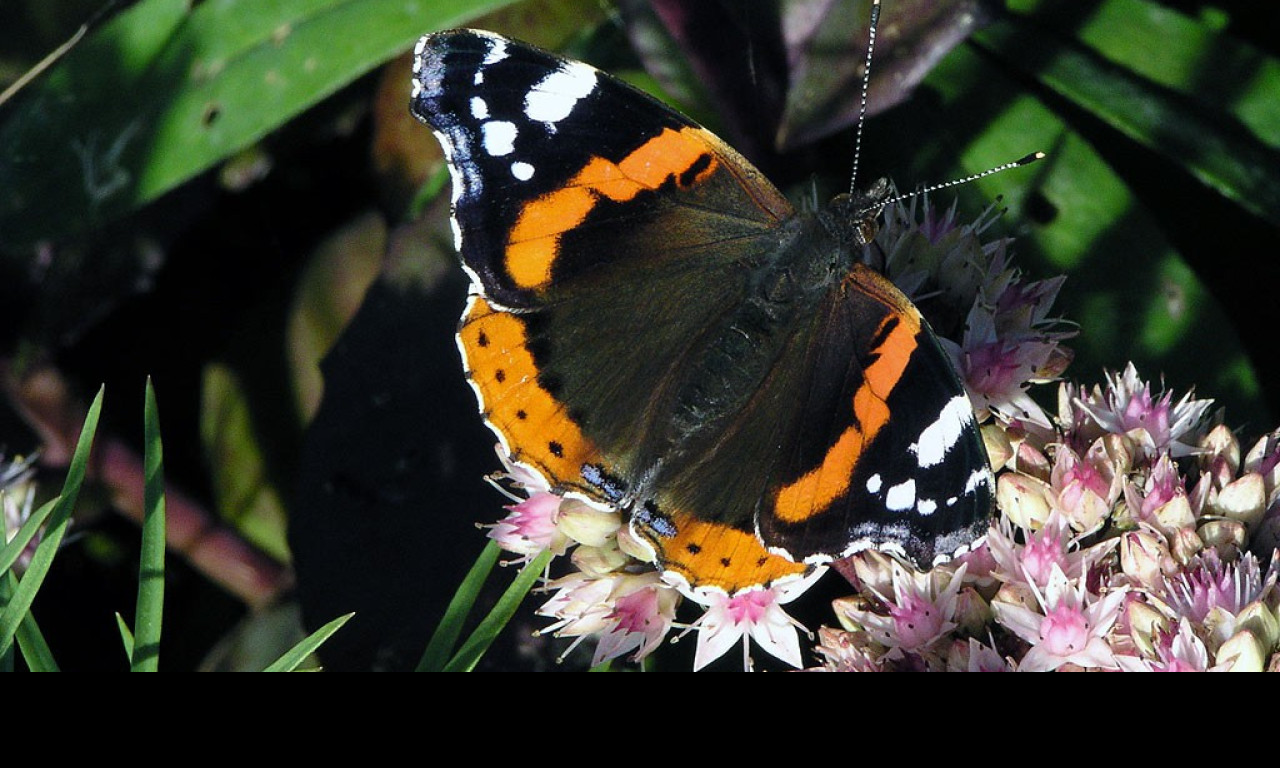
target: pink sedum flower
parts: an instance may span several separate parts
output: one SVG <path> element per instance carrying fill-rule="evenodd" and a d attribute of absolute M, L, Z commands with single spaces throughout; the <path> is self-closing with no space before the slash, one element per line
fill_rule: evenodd
<path fill-rule="evenodd" d="M 1109 375 L 1105 391 L 1095 386 L 1092 393 L 1082 392 L 1071 404 L 1079 413 L 1086 416 L 1107 432 L 1132 435 L 1150 458 L 1166 451 L 1176 459 L 1196 452 L 1197 433 L 1213 400 L 1194 400 L 1190 391 L 1174 404 L 1171 391 L 1153 397 L 1150 384 L 1141 380 L 1135 366 L 1130 362 L 1122 373 Z M 1082 420 L 1076 419 L 1077 427 Z"/>
<path fill-rule="evenodd" d="M 569 544 L 569 538 L 559 531 L 556 523 L 562 498 L 547 491 L 537 491 L 527 499 L 506 507 L 509 514 L 498 522 L 490 526 L 487 536 L 497 542 L 504 550 L 523 555 L 528 559 L 546 550 L 552 550 L 557 556 L 564 554 Z"/>
<path fill-rule="evenodd" d="M 1119 616 L 1128 589 L 1114 589 L 1098 599 L 1090 594 L 1082 580 L 1075 584 L 1059 568 L 1055 568 L 1047 586 L 1043 591 L 1032 587 L 1042 612 L 1038 613 L 1022 605 L 1000 601 L 993 604 L 997 621 L 1032 646 L 1018 665 L 1019 671 L 1051 671 L 1067 664 L 1088 668 L 1116 669 L 1118 665 L 1106 638 Z"/>
<path fill-rule="evenodd" d="M 593 666 L 634 651 L 633 660 L 638 661 L 656 649 L 672 627 L 675 611 L 679 601 L 677 592 L 662 581 L 656 572 L 639 574 L 618 573 L 597 577 L 576 573 L 551 582 L 548 587 L 555 590 L 555 595 L 538 609 L 537 614 L 557 619 L 541 632 L 576 638 L 561 658 L 586 639 L 594 638 L 598 641 L 592 662 Z"/>
<path fill-rule="evenodd" d="M 1156 648 L 1157 658 L 1153 660 L 1131 656 L 1117 656 L 1117 662 L 1123 671 L 1149 672 L 1199 672 L 1210 671 L 1210 660 L 1208 651 L 1202 640 L 1194 633 L 1191 624 L 1185 617 L 1179 620 L 1177 633 L 1162 633 Z"/>
<path fill-rule="evenodd" d="M 705 613 L 690 627 L 698 633 L 694 664 L 694 672 L 701 669 L 724 654 L 741 640 L 744 669 L 751 669 L 750 644 L 752 640 L 767 653 L 796 668 L 802 667 L 798 632 L 807 630 L 784 611 L 781 606 L 793 600 L 805 591 L 824 570 L 818 569 L 810 576 L 765 588 L 741 591 L 731 596 L 717 591 L 700 592 L 692 597 L 705 607 Z"/>
<path fill-rule="evenodd" d="M 1047 588 L 1055 572 L 1064 573 L 1071 581 L 1082 579 L 1089 573 L 1089 569 L 1113 549 L 1116 540 L 1106 540 L 1087 548 L 1080 548 L 1065 517 L 1055 510 L 1051 512 L 1046 522 L 1037 530 L 1023 532 L 1020 538 L 1014 535 L 1014 528 L 1005 517 L 992 527 L 987 544 L 996 565 L 995 571 L 1001 580 L 1019 586 L 1033 586 L 1039 589 Z"/>
<path fill-rule="evenodd" d="M 1195 558 L 1180 572 L 1163 580 L 1163 588 L 1155 595 L 1176 615 L 1187 618 L 1195 624 L 1208 623 L 1213 627 L 1217 642 L 1223 642 L 1235 633 L 1235 618 L 1251 604 L 1269 599 L 1275 590 L 1280 569 L 1274 557 L 1270 568 L 1264 573 L 1258 560 L 1252 553 L 1246 553 L 1238 562 L 1223 562 L 1214 550 L 1207 550 Z"/>
<path fill-rule="evenodd" d="M 956 627 L 957 597 L 964 580 L 967 564 L 962 564 L 952 573 L 945 568 L 923 573 L 913 572 L 893 560 L 892 565 L 892 595 L 874 590 L 884 609 L 869 604 L 865 607 L 846 603 L 843 610 L 848 621 L 864 629 L 878 643 L 889 648 L 888 658 L 897 658 L 907 652 L 920 654 L 927 651 Z"/>
<path fill-rule="evenodd" d="M 613 598 L 613 609 L 605 619 L 607 626 L 601 633 L 592 662 L 592 666 L 634 651 L 632 661 L 639 661 L 654 651 L 661 643 L 671 629 L 678 600 L 678 593 L 660 580 L 657 573 L 647 573 L 625 581 L 625 590 Z"/>
<path fill-rule="evenodd" d="M 1114 467 L 1099 458 L 1102 452 L 1092 451 L 1085 457 L 1081 457 L 1064 444 L 1055 451 L 1051 477 L 1051 485 L 1055 499 L 1055 504 L 1076 531 L 1089 534 L 1104 525 L 1123 489 L 1123 477 L 1114 471 Z"/>

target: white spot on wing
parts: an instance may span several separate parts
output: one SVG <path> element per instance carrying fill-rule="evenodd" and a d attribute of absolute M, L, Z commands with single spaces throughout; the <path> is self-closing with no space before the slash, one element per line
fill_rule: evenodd
<path fill-rule="evenodd" d="M 528 181 L 534 174 L 534 167 L 528 163 L 521 161 L 512 162 L 511 169 L 512 175 L 517 179 L 521 181 Z"/>
<path fill-rule="evenodd" d="M 490 42 L 490 46 L 483 60 L 482 65 L 487 66 L 497 63 L 508 57 L 507 40 L 497 35 L 490 34 L 486 36 Z"/>
<path fill-rule="evenodd" d="M 486 120 L 489 116 L 489 112 L 487 104 L 482 97 L 476 96 L 470 100 L 470 108 L 472 117 L 477 120 Z"/>
<path fill-rule="evenodd" d="M 966 482 L 964 492 L 967 494 L 972 493 L 980 486 L 984 486 L 990 487 L 992 480 L 990 471 L 984 467 L 976 470 L 972 473 Z"/>
<path fill-rule="evenodd" d="M 900 484 L 890 487 L 886 494 L 885 504 L 889 510 L 899 512 L 908 510 L 916 503 L 916 488 L 914 479 L 908 479 Z"/>
<path fill-rule="evenodd" d="M 960 394 L 948 401 L 941 411 L 937 419 L 922 432 L 918 442 L 910 446 L 909 450 L 917 455 L 917 464 L 922 468 L 933 466 L 941 462 L 967 428 L 972 424 L 973 418 L 972 406 L 965 394 Z"/>
<path fill-rule="evenodd" d="M 588 65 L 578 62 L 567 62 L 533 86 L 525 98 L 524 109 L 526 116 L 533 120 L 545 123 L 550 127 L 567 117 L 571 113 L 578 101 L 590 94 L 597 86 L 597 71 Z"/>
<path fill-rule="evenodd" d="M 921 499 L 917 504 L 917 509 L 922 516 L 928 516 L 935 512 L 938 506 L 934 500 L 928 499 Z"/>
<path fill-rule="evenodd" d="M 878 494 L 882 487 L 883 481 L 881 475 L 877 473 L 870 476 L 867 481 L 866 486 L 867 491 L 872 494 Z"/>
<path fill-rule="evenodd" d="M 496 120 L 485 123 L 481 126 L 482 136 L 482 143 L 486 152 L 491 156 L 499 157 L 511 154 L 514 150 L 514 142 L 518 134 L 515 124 L 508 121 L 501 121 Z"/>

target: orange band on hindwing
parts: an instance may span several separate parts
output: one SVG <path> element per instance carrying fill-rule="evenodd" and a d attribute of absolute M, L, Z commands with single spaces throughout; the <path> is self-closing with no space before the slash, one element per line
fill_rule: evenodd
<path fill-rule="evenodd" d="M 889 421 L 890 413 L 886 400 L 904 372 L 917 345 L 918 322 L 904 322 L 912 317 L 906 314 L 890 312 L 882 320 L 875 336 L 883 338 L 871 353 L 872 362 L 863 370 L 863 379 L 853 395 L 852 404 L 855 421 L 843 431 L 826 453 L 821 464 L 792 483 L 777 490 L 774 513 L 783 522 L 790 524 L 800 523 L 827 509 L 832 502 L 847 493 L 855 467 L 869 444 Z"/>
<path fill-rule="evenodd" d="M 525 322 L 517 315 L 493 310 L 483 297 L 473 296 L 460 326 L 458 337 L 469 379 L 478 396 L 487 422 L 502 435 L 505 447 L 515 459 L 538 469 L 554 485 L 587 488 L 581 473 L 584 464 L 600 461 L 599 452 L 569 417 L 566 407 L 540 384 L 534 359 L 528 348 Z"/>
<path fill-rule="evenodd" d="M 663 569 L 678 574 L 694 586 L 708 586 L 721 588 L 731 595 L 741 589 L 768 584 L 785 577 L 802 575 L 810 569 L 806 565 L 792 562 L 780 556 L 769 553 L 754 534 L 744 532 L 722 524 L 701 522 L 687 515 L 676 514 L 672 519 L 677 531 L 674 536 L 667 538 L 649 530 L 645 531 L 646 538 L 657 548 Z"/>
<path fill-rule="evenodd" d="M 559 252 L 559 239 L 562 234 L 580 225 L 603 198 L 617 203 L 630 200 L 643 191 L 656 189 L 671 179 L 682 186 L 690 186 L 715 170 L 717 161 L 700 129 L 688 128 L 677 130 L 666 128 L 617 163 L 596 156 L 564 186 L 532 201 L 524 207 L 509 235 L 506 253 L 506 271 L 518 288 L 529 289 L 545 285 L 551 278 L 552 269 Z"/>

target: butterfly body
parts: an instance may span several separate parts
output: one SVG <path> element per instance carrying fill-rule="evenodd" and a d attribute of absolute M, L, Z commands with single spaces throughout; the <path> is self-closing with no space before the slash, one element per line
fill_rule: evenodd
<path fill-rule="evenodd" d="M 474 287 L 459 327 L 458 346 L 485 419 L 512 460 L 539 472 L 556 491 L 622 510 L 667 576 L 686 589 L 734 593 L 804 576 L 817 565 L 875 546 L 927 567 L 965 549 L 982 533 L 991 503 L 991 475 L 969 401 L 950 362 L 917 309 L 887 278 L 861 263 L 889 189 L 882 181 L 863 194 L 839 196 L 824 210 L 799 213 L 746 159 L 708 131 L 650 97 L 591 67 L 483 31 L 457 30 L 429 35 L 418 44 L 411 110 L 439 136 L 452 174 L 455 238 Z"/>

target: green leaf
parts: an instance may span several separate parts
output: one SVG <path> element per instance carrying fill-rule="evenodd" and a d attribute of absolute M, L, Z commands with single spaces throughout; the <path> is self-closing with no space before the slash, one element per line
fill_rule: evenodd
<path fill-rule="evenodd" d="M 1070 276 L 1054 311 L 1083 325 L 1081 335 L 1069 342 L 1077 357 L 1067 375 L 1099 381 L 1102 369 L 1118 370 L 1131 360 L 1145 376 L 1164 379 L 1168 386 L 1182 390 L 1195 386 L 1214 393 L 1237 419 L 1250 419 L 1256 411 L 1260 386 L 1237 334 L 1222 306 L 1212 297 L 1126 183 L 1107 162 L 1050 107 L 1008 80 L 989 58 L 969 47 L 957 48 L 925 81 L 942 99 L 945 116 L 932 125 L 945 123 L 947 140 L 924 146 L 916 153 L 923 164 L 935 169 L 946 158 L 959 158 L 959 167 L 942 173 L 975 173 L 1039 149 L 1048 152 L 1048 158 L 1027 168 L 986 178 L 973 183 L 990 201 L 1002 195 L 1014 221 L 1029 222 L 1033 205 L 1051 212 L 1046 220 L 1015 234 L 1013 263 L 1025 274 L 1043 278 L 1065 272 Z M 1013 57 L 1019 46 L 998 52 L 1000 58 Z"/>
<path fill-rule="evenodd" d="M 11 572 L 5 571 L 0 576 L 0 615 L 8 605 L 18 582 Z M 0 653 L 0 673 L 14 672 L 14 649 L 11 647 L 5 651 Z"/>
<path fill-rule="evenodd" d="M 514 614 L 530 590 L 542 575 L 553 556 L 550 551 L 546 551 L 527 563 L 490 612 L 480 623 L 457 653 L 442 670 L 446 672 L 463 672 L 472 670 Z"/>
<path fill-rule="evenodd" d="M 89 409 L 68 469 L 62 491 L 50 516 L 44 538 L 37 548 L 27 569 L 0 616 L 0 657 L 10 650 L 16 632 L 26 617 L 32 603 L 50 567 L 65 534 L 84 478 L 103 400 L 103 390 L 100 389 Z"/>
<path fill-rule="evenodd" d="M 1059 37 L 1060 27 L 1046 28 L 1015 17 L 1015 21 L 993 25 L 975 37 L 991 50 L 1009 53 L 1002 61 L 1029 74 L 1122 133 L 1175 162 L 1205 184 L 1258 216 L 1280 225 L 1280 153 L 1241 124 L 1233 114 L 1143 77 L 1142 73 L 1114 63 L 1072 40 Z M 1126 6 L 1128 11 L 1113 18 L 1127 33 L 1126 39 L 1137 39 L 1133 25 L 1142 23 L 1144 4 L 1128 0 L 1108 6 Z M 1197 62 L 1202 62 L 1203 45 L 1185 50 L 1179 71 L 1194 70 Z M 1161 32 L 1167 25 L 1147 24 L 1151 40 L 1159 40 L 1168 55 L 1177 49 L 1165 43 Z M 1269 63 L 1273 83 L 1278 63 L 1258 56 Z"/>
<path fill-rule="evenodd" d="M 321 646 L 324 642 L 353 617 L 355 613 L 348 613 L 328 623 L 310 635 L 287 652 L 278 660 L 266 668 L 263 672 L 288 672 L 293 671 Z"/>
<path fill-rule="evenodd" d="M 417 667 L 418 672 L 438 672 L 444 669 L 455 647 L 463 626 L 500 554 L 500 546 L 490 539 L 456 591 L 431 638 Z"/>
<path fill-rule="evenodd" d="M 16 247 L 106 222 L 138 207 L 252 144 L 307 108 L 411 45 L 424 32 L 460 24 L 511 0 L 432 0 L 423 3 L 398 0 L 224 0 L 191 4 L 188 0 L 142 0 L 94 31 L 14 103 L 0 129 L 0 240 Z"/>
<path fill-rule="evenodd" d="M 18 629 L 16 636 L 17 643 L 29 670 L 33 672 L 58 672 L 59 668 L 47 643 L 33 615 L 28 612 Z M 16 586 L 16 577 L 11 573 L 5 575 L 3 580 L 9 582 L 10 587 Z"/>
<path fill-rule="evenodd" d="M 135 621 L 135 641 L 130 655 L 132 672 L 158 671 L 159 651 L 163 619 L 165 556 L 165 504 L 162 444 L 157 406 L 153 387 L 149 377 L 145 389 L 144 422 L 144 514 L 139 572 L 139 583 Z"/>
<path fill-rule="evenodd" d="M 135 638 L 128 624 L 120 613 L 116 611 L 115 615 L 117 620 L 118 629 L 120 633 L 123 647 L 125 651 L 126 658 L 132 660 L 135 643 Z"/>
<path fill-rule="evenodd" d="M 1280 147 L 1280 101 L 1275 94 L 1280 91 L 1280 61 L 1202 20 L 1193 18 L 1151 0 L 1110 0 L 1091 4 L 1084 13 L 1079 3 L 1060 0 L 1012 0 L 1009 8 L 1023 16 L 1037 15 L 1043 29 L 1069 29 L 1073 38 L 1110 61 L 1125 67 L 1146 80 L 1202 102 L 1233 117 L 1269 146 Z"/>
<path fill-rule="evenodd" d="M 223 365 L 211 364 L 205 368 L 202 388 L 201 437 L 211 474 L 216 506 L 222 519 L 234 526 L 245 538 L 281 562 L 288 562 L 290 558 L 287 541 L 287 519 L 281 495 L 269 479 L 265 458 L 258 442 L 247 399 L 239 379 L 231 369 Z"/>

